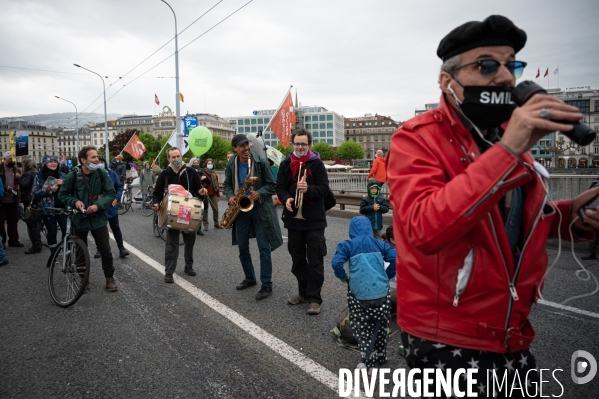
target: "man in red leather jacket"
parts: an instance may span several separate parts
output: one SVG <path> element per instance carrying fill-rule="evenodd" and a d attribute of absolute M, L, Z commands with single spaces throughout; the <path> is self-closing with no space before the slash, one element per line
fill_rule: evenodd
<path fill-rule="evenodd" d="M 442 92 L 439 107 L 408 121 L 393 135 L 387 161 L 387 174 L 394 214 L 394 226 L 397 249 L 398 323 L 403 331 L 402 337 L 408 364 L 411 368 L 479 368 L 480 377 L 493 368 L 500 375 L 536 369 L 535 359 L 528 348 L 534 337 L 534 331 L 528 319 L 533 304 L 538 297 L 547 265 L 546 240 L 561 231 L 561 238 L 570 238 L 568 228 L 579 207 L 599 194 L 599 190 L 589 190 L 572 200 L 549 202 L 546 193 L 546 169 L 535 163 L 529 149 L 543 136 L 557 130 L 568 132 L 573 127 L 555 121 L 577 121 L 583 117 L 578 110 L 551 96 L 537 94 L 518 109 L 510 100 L 511 90 L 526 64 L 516 60 L 516 54 L 526 43 L 526 34 L 505 17 L 491 16 L 482 22 L 469 22 L 453 30 L 440 43 L 437 54 L 443 60 L 439 80 Z M 599 212 L 587 209 L 585 216 L 588 226 L 576 221 L 574 235 L 586 239 L 592 238 L 592 227 L 599 227 Z M 564 218 L 560 226 L 558 212 Z M 487 388 L 479 385 L 480 392 Z"/>

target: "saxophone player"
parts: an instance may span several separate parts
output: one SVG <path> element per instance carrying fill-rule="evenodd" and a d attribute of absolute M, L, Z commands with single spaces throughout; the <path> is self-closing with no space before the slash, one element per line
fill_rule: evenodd
<path fill-rule="evenodd" d="M 234 221 L 232 232 L 233 245 L 237 244 L 239 249 L 239 257 L 245 276 L 244 280 L 236 286 L 236 290 L 242 290 L 256 285 L 257 283 L 249 247 L 249 240 L 251 236 L 256 238 L 260 254 L 260 272 L 261 288 L 255 298 L 259 300 L 267 298 L 272 293 L 272 268 L 271 251 L 281 246 L 283 242 L 280 228 L 272 200 L 276 183 L 268 162 L 263 158 L 251 152 L 248 138 L 243 134 L 236 134 L 231 141 L 236 154 L 227 163 L 225 172 L 224 191 L 230 207 L 237 206 L 237 192 L 244 184 L 247 177 L 258 177 L 258 182 L 246 193 L 253 201 L 253 207 L 247 212 L 240 212 Z"/>

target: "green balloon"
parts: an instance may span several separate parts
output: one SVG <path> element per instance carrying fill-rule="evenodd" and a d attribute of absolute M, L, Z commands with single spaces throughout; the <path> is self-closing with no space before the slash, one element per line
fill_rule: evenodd
<path fill-rule="evenodd" d="M 196 157 L 199 157 L 207 152 L 211 147 L 213 142 L 213 138 L 212 134 L 209 129 L 203 126 L 198 126 L 192 130 L 189 134 L 188 139 L 189 148 Z"/>

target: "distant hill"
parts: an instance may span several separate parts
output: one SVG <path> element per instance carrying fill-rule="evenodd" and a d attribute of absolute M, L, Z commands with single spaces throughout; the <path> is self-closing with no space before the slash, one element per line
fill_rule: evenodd
<path fill-rule="evenodd" d="M 45 114 L 22 116 L 0 117 L 0 120 L 18 118 L 24 119 L 25 121 L 45 126 L 49 128 L 54 127 L 75 127 L 75 118 L 76 114 L 73 112 L 67 112 L 63 113 L 59 113 Z M 80 127 L 87 123 L 104 123 L 104 114 L 96 113 L 92 114 L 84 114 L 85 118 L 81 118 L 82 114 L 78 116 L 78 126 Z M 117 114 L 109 113 L 107 116 L 108 120 L 115 120 L 123 116 L 122 114 Z"/>

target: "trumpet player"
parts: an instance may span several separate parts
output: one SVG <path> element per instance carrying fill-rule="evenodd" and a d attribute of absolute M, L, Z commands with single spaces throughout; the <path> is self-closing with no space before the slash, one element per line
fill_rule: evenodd
<path fill-rule="evenodd" d="M 324 165 L 318 153 L 310 150 L 312 143 L 312 136 L 310 132 L 304 129 L 298 129 L 293 131 L 291 138 L 293 145 L 293 151 L 289 157 L 282 161 L 279 167 L 276 189 L 277 196 L 284 206 L 282 218 L 284 223 L 284 227 L 288 229 L 288 247 L 292 260 L 292 272 L 298 281 L 298 294 L 287 300 L 289 305 L 295 305 L 303 303 L 309 303 L 307 313 L 311 315 L 319 314 L 322 301 L 321 294 L 321 289 L 324 282 L 324 268 L 323 259 L 326 253 L 325 229 L 327 225 L 324 200 L 328 190 L 328 175 Z"/>
<path fill-rule="evenodd" d="M 233 245 L 237 244 L 239 249 L 239 257 L 245 276 L 244 280 L 236 286 L 236 290 L 244 290 L 257 284 L 256 278 L 249 247 L 250 236 L 256 238 L 260 254 L 260 272 L 261 288 L 255 297 L 258 301 L 264 299 L 272 294 L 272 267 L 271 252 L 283 244 L 281 232 L 272 200 L 276 183 L 268 162 L 263 158 L 251 152 L 250 142 L 245 134 L 237 134 L 232 139 L 232 144 L 236 154 L 228 161 L 225 171 L 224 192 L 228 199 L 229 207 L 236 206 L 238 190 L 243 187 L 247 177 L 258 177 L 258 183 L 245 193 L 253 200 L 253 205 L 249 211 L 240 211 L 234 221 L 232 232 Z"/>

